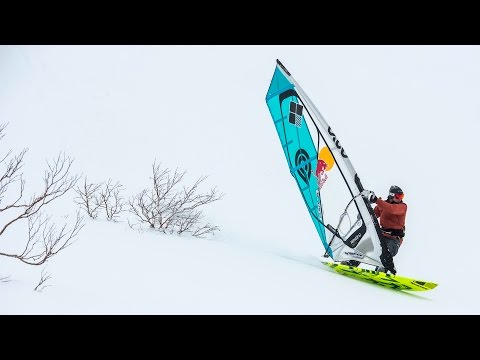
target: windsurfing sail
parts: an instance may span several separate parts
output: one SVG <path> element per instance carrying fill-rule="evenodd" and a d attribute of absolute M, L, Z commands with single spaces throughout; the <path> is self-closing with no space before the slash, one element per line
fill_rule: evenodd
<path fill-rule="evenodd" d="M 304 91 L 283 64 L 278 60 L 266 97 L 266 102 L 271 115 L 292 176 L 295 180 L 325 250 L 324 256 L 336 261 L 355 260 L 375 266 L 382 266 L 382 250 L 384 246 L 379 225 L 369 201 L 365 197 L 369 192 L 364 189 L 344 147 L 340 143 L 339 138 Z"/>

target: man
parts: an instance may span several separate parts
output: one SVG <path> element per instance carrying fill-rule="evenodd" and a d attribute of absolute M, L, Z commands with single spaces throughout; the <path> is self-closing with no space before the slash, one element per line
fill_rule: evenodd
<path fill-rule="evenodd" d="M 379 220 L 380 225 L 382 232 L 383 240 L 389 253 L 383 254 L 386 258 L 387 270 L 393 270 L 394 274 L 396 271 L 393 264 L 393 258 L 397 253 L 405 235 L 405 223 L 407 208 L 407 204 L 403 202 L 404 194 L 401 188 L 395 185 L 392 185 L 389 190 L 389 195 L 386 201 L 379 198 L 372 192 L 370 193 L 369 200 L 372 203 L 376 204 L 374 211 L 375 215 Z M 374 270 L 385 272 L 385 267 L 378 267 Z"/>
<path fill-rule="evenodd" d="M 377 266 L 375 270 L 383 272 L 389 271 L 395 274 L 396 270 L 393 262 L 393 258 L 398 252 L 399 248 L 402 244 L 405 233 L 405 221 L 407 208 L 407 204 L 403 202 L 404 194 L 402 189 L 396 185 L 392 185 L 389 190 L 389 194 L 386 201 L 381 198 L 377 198 L 374 192 L 370 192 L 368 196 L 369 203 L 375 204 L 374 213 L 379 220 L 382 233 L 382 238 L 380 239 L 382 243 L 382 253 L 381 257 L 382 263 L 386 266 Z M 343 261 L 342 264 L 353 266 L 358 266 L 360 262 L 355 260 Z"/>

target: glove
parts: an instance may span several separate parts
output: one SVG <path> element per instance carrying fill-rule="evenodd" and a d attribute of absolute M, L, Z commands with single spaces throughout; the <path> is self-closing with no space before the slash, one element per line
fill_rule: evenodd
<path fill-rule="evenodd" d="M 376 202 L 378 199 L 374 192 L 372 191 L 369 196 L 368 199 L 370 203 L 376 203 Z"/>

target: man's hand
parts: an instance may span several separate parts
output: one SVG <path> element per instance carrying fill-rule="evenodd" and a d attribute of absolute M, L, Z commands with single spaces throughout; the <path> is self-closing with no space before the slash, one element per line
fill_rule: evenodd
<path fill-rule="evenodd" d="M 378 199 L 374 192 L 372 191 L 367 190 L 363 190 L 361 194 L 363 197 L 371 203 L 375 203 Z"/>

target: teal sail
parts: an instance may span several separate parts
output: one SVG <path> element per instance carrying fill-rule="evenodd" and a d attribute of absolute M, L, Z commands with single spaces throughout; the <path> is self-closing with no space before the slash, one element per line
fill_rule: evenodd
<path fill-rule="evenodd" d="M 268 91 L 266 101 L 271 114 L 286 157 L 290 172 L 295 179 L 320 238 L 327 252 L 330 252 L 324 226 L 323 219 L 318 210 L 319 208 L 318 185 L 316 181 L 311 181 L 311 174 L 316 171 L 318 152 L 303 116 L 304 109 L 292 83 L 286 78 L 281 70 L 277 67 Z"/>
<path fill-rule="evenodd" d="M 269 110 L 287 162 L 288 168 L 298 188 L 325 250 L 324 257 L 331 257 L 334 261 L 355 260 L 375 266 L 382 265 L 380 258 L 382 251 L 379 226 L 371 206 L 362 195 L 366 193 L 349 158 L 335 133 L 303 90 L 283 64 L 278 60 L 266 97 L 266 102 Z"/>

